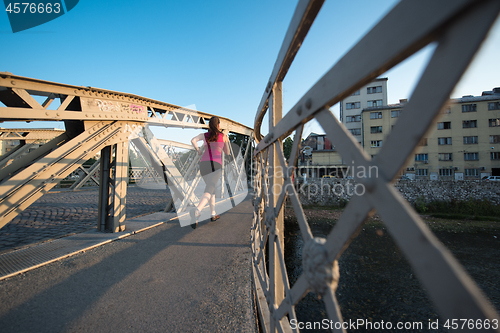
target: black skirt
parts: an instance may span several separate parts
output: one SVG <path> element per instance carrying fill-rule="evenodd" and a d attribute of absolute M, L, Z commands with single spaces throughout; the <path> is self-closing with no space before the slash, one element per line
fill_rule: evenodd
<path fill-rule="evenodd" d="M 201 161 L 199 165 L 200 167 L 200 172 L 202 177 L 206 184 L 205 191 L 203 192 L 211 194 L 215 194 L 215 192 L 218 180 L 221 178 L 222 170 L 222 166 L 220 163 L 211 161 Z"/>

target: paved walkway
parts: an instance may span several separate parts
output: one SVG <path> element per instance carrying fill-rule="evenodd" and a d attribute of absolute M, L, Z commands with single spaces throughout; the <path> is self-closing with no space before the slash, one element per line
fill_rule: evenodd
<path fill-rule="evenodd" d="M 256 332 L 254 305 L 252 299 L 250 231 L 252 216 L 252 201 L 248 198 L 239 205 L 222 215 L 218 222 L 201 222 L 198 228 L 182 227 L 174 220 L 73 256 L 0 281 L 0 325 L 2 332 L 199 332 Z M 155 213 L 155 218 L 164 213 Z M 147 220 L 147 216 L 137 220 Z"/>
<path fill-rule="evenodd" d="M 71 234 L 78 233 L 91 229 L 96 229 L 98 205 L 98 188 L 77 191 L 63 190 L 51 191 L 40 198 L 0 230 L 0 254 L 25 246 L 36 243 L 66 236 Z M 156 212 L 163 210 L 170 195 L 168 191 L 150 190 L 130 185 L 127 190 L 127 220 L 135 217 Z"/>

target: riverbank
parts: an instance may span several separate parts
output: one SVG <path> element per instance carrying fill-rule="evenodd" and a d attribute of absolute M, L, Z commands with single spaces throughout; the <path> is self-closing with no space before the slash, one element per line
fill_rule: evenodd
<path fill-rule="evenodd" d="M 336 295 L 345 321 L 362 319 L 373 322 L 386 322 L 423 323 L 422 329 L 411 329 L 406 332 L 448 332 L 442 326 L 437 330 L 427 328 L 429 322 L 439 319 L 438 313 L 428 298 L 406 259 L 394 242 L 379 217 L 376 215 L 365 222 L 364 227 L 339 260 L 340 280 Z M 496 308 L 500 309 L 500 249 L 500 221 L 484 221 L 443 219 L 422 215 L 423 219 L 441 242 L 445 244 L 482 290 Z M 302 241 L 293 209 L 287 208 L 285 212 L 285 257 L 291 286 L 302 272 Z M 314 237 L 326 237 L 342 214 L 341 210 L 324 209 L 324 207 L 310 207 L 304 210 Z M 319 322 L 327 316 L 324 306 L 315 294 L 309 293 L 296 307 L 298 320 L 305 322 Z M 307 332 L 321 332 L 321 330 L 303 330 Z M 402 330 L 383 330 L 388 333 Z"/>

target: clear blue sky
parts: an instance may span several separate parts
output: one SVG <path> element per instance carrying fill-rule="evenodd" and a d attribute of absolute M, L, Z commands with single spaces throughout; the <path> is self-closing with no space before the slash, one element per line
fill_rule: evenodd
<path fill-rule="evenodd" d="M 182 106 L 195 105 L 198 110 L 230 118 L 252 127 L 256 112 L 298 0 L 216 1 L 132 1 L 128 0 L 90 1 L 81 0 L 73 10 L 55 20 L 23 32 L 12 34 L 6 12 L 0 13 L 0 34 L 2 42 L 0 70 L 23 76 L 69 84 L 96 87 L 130 93 Z M 291 108 L 308 89 L 330 68 L 375 24 L 396 4 L 395 0 L 354 0 L 350 1 L 326 1 L 284 83 L 284 112 Z M 500 51 L 500 25 L 498 21 L 487 42 L 452 97 L 467 95 L 480 95 L 482 91 L 500 86 L 500 66 L 497 61 Z M 409 98 L 414 84 L 433 49 L 428 47 L 408 61 L 387 73 L 389 103 L 395 103 L 401 98 Z M 306 134 L 311 131 L 322 132 L 312 121 L 306 128 Z M 2 127 L 23 126 L 27 125 L 3 123 Z M 32 123 L 39 127 L 49 125 Z"/>

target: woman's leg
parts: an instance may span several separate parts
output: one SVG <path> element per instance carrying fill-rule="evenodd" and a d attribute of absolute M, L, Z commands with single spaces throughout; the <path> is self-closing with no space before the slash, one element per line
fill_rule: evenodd
<path fill-rule="evenodd" d="M 210 200 L 209 200 L 211 212 L 212 217 L 213 216 L 217 215 L 215 209 L 215 194 L 212 194 Z"/>
<path fill-rule="evenodd" d="M 204 193 L 202 197 L 201 196 L 200 201 L 197 207 L 198 211 L 201 212 L 202 210 L 210 200 L 210 205 L 211 203 L 210 199 L 212 195 L 209 193 Z"/>

